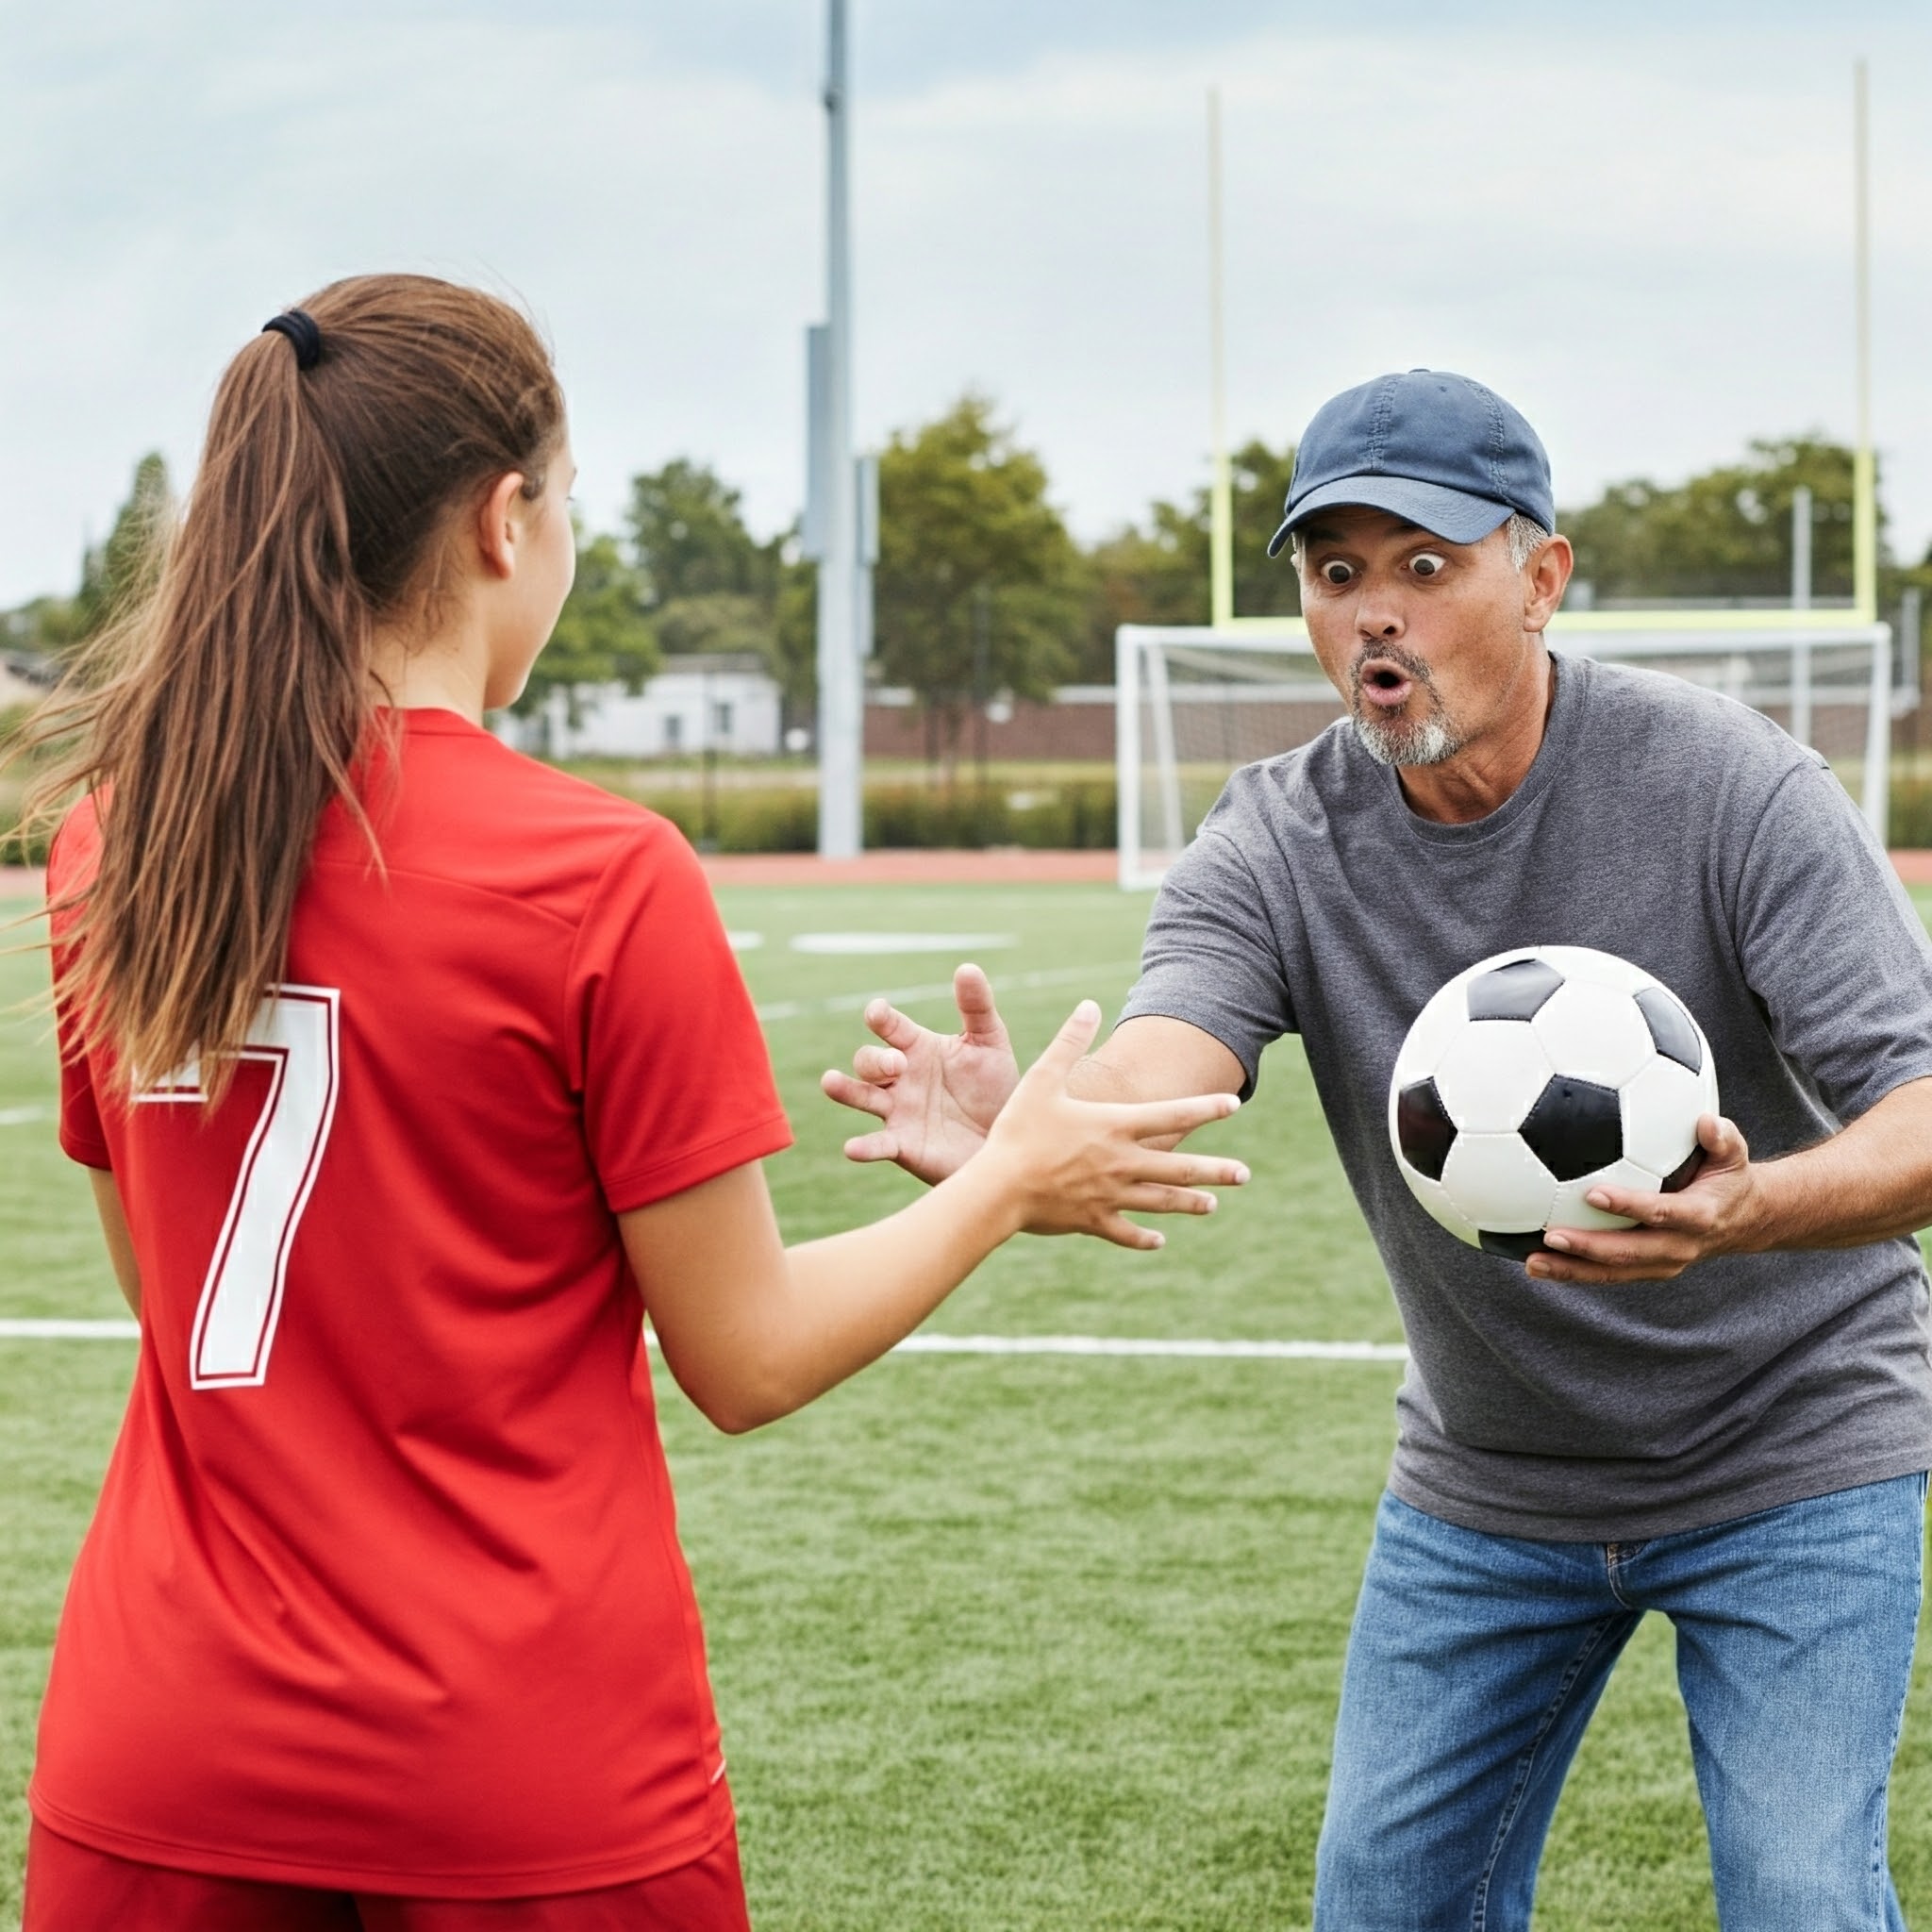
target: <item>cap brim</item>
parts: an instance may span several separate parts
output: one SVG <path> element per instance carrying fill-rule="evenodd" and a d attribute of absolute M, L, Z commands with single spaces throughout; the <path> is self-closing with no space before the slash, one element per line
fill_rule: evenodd
<path fill-rule="evenodd" d="M 1445 541 L 1459 544 L 1474 543 L 1490 534 L 1516 512 L 1511 505 L 1416 479 L 1374 474 L 1340 479 L 1319 487 L 1294 505 L 1268 545 L 1268 556 L 1276 556 L 1294 531 L 1321 510 L 1340 507 L 1365 507 L 1390 512 Z"/>

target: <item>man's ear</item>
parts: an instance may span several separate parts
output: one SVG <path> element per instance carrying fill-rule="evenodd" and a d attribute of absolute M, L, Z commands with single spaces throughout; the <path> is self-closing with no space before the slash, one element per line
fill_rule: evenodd
<path fill-rule="evenodd" d="M 506 579 L 513 575 L 520 531 L 511 512 L 522 502 L 525 479 L 521 473 L 511 472 L 498 477 L 484 496 L 477 512 L 475 531 L 481 561 L 487 574 Z"/>
<path fill-rule="evenodd" d="M 1557 611 L 1574 567 L 1574 551 L 1566 536 L 1552 535 L 1523 571 L 1524 596 L 1523 625 L 1525 632 L 1541 633 Z"/>

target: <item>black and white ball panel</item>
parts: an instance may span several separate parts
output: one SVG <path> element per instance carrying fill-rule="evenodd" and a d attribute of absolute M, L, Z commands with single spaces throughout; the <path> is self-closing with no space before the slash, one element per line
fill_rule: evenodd
<path fill-rule="evenodd" d="M 1518 1134 L 1541 1164 L 1559 1183 L 1587 1177 L 1623 1158 L 1623 1133 L 1620 1096 L 1614 1086 L 1558 1074 L 1551 1079 L 1522 1120 Z"/>
<path fill-rule="evenodd" d="M 1693 1122 L 1699 1113 L 1716 1110 L 1715 1083 L 1674 1059 L 1657 1056 L 1621 1091 L 1624 1145 L 1626 1158 L 1661 1178 L 1670 1175 L 1695 1148 L 1694 1128 L 1687 1135 L 1682 1124 L 1687 1116 Z"/>
<path fill-rule="evenodd" d="M 1557 1072 L 1536 1030 L 1535 1022 L 1466 1024 L 1450 1041 L 1432 1075 L 1450 1118 L 1461 1133 L 1513 1132 Z"/>
<path fill-rule="evenodd" d="M 1478 1227 L 1508 1231 L 1539 1229 L 1548 1224 L 1557 1184 L 1518 1134 L 1513 1131 L 1459 1135 L 1445 1163 L 1441 1183 L 1461 1216 Z M 1480 1220 L 1462 1204 L 1481 1204 Z"/>
<path fill-rule="evenodd" d="M 1485 1252 L 1504 1257 L 1521 1262 L 1525 1262 L 1530 1255 L 1543 1250 L 1542 1228 L 1517 1233 L 1484 1230 L 1478 1234 L 1477 1243 Z"/>
<path fill-rule="evenodd" d="M 1701 1037 L 1686 1008 L 1666 989 L 1657 984 L 1640 991 L 1635 997 L 1657 1052 L 1695 1074 L 1703 1071 L 1705 1057 Z"/>
<path fill-rule="evenodd" d="M 1569 1077 L 1586 1079 L 1615 1091 L 1655 1058 L 1656 1050 L 1641 1012 L 1629 993 L 1599 984 L 1567 981 L 1530 1023 L 1555 1072 Z"/>
<path fill-rule="evenodd" d="M 1440 1180 L 1446 1157 L 1457 1136 L 1457 1129 L 1441 1100 L 1436 1081 L 1427 1079 L 1411 1083 L 1397 1094 L 1396 1133 L 1399 1152 L 1411 1167 L 1431 1180 Z"/>
<path fill-rule="evenodd" d="M 1562 974 L 1553 966 L 1539 958 L 1526 958 L 1489 970 L 1468 983 L 1467 1012 L 1471 1020 L 1532 1020 L 1564 982 Z"/>
<path fill-rule="evenodd" d="M 1391 1084 L 1389 1127 L 1399 1168 L 1422 1207 L 1458 1239 L 1519 1259 L 1534 1249 L 1545 1225 L 1618 1226 L 1628 1223 L 1589 1207 L 1582 1196 L 1603 1183 L 1650 1190 L 1686 1185 L 1696 1164 L 1695 1119 L 1718 1107 L 1709 1046 L 1683 1004 L 1640 967 L 1592 949 L 1553 946 L 1517 950 L 1478 963 L 1446 984 L 1425 1006 L 1404 1042 Z"/>

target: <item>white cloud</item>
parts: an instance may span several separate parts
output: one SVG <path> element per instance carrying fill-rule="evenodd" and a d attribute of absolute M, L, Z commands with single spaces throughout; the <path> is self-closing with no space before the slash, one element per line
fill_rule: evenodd
<path fill-rule="evenodd" d="M 1331 391 L 1385 368 L 1429 362 L 1478 374 L 1521 404 L 1546 435 L 1567 502 L 1623 474 L 1677 475 L 1732 456 L 1749 434 L 1850 426 L 1849 60 L 1861 44 L 1874 55 L 1878 433 L 1901 550 L 1932 534 L 1932 374 L 1922 374 L 1917 320 L 1932 295 L 1932 252 L 1917 219 L 1932 152 L 1915 87 L 1932 39 L 1908 8 L 1678 9 L 1690 27 L 1584 8 L 1453 35 L 1425 8 L 1384 12 L 1380 34 L 1292 30 L 1281 6 L 1219 9 L 1211 43 L 1190 6 L 992 8 L 966 44 L 959 8 L 860 6 L 856 160 L 860 431 L 871 440 L 942 408 L 970 380 L 991 391 L 1042 452 L 1076 525 L 1092 533 L 1202 479 L 1207 428 L 1202 91 L 1219 79 L 1226 101 L 1231 426 L 1285 440 Z M 329 22 L 208 0 L 191 8 L 0 9 L 16 58 L 0 145 L 0 410 L 12 458 L 0 483 L 0 605 L 71 582 L 83 532 L 103 528 L 142 450 L 158 444 L 184 473 L 221 363 L 269 312 L 330 276 L 368 267 L 423 267 L 520 290 L 558 341 L 592 515 L 615 517 L 629 473 L 689 451 L 740 482 L 764 527 L 790 520 L 802 475 L 802 328 L 821 305 L 815 0 L 711 6 L 354 4 Z"/>

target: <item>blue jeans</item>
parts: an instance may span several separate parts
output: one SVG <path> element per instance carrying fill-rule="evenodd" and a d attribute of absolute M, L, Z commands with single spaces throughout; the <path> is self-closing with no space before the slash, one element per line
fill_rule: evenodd
<path fill-rule="evenodd" d="M 1648 1608 L 1671 1619 L 1723 1932 L 1904 1932 L 1886 1861 L 1887 1787 L 1907 1696 L 1920 1601 L 1926 1478 L 1920 1474 L 1821 1496 L 1705 1528 L 1621 1545 L 1521 1540 L 1460 1529 L 1384 1495 L 1349 1645 L 1326 1815 L 1317 1854 L 1316 1932 L 1526 1932 L 1542 1844 L 1570 1763 L 1617 1657 Z"/>

